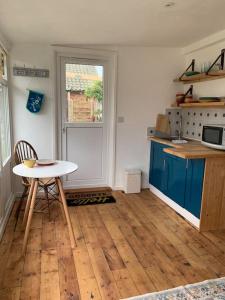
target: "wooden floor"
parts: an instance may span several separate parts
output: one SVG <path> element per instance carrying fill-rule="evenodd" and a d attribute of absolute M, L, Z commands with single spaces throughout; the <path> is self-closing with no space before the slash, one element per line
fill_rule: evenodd
<path fill-rule="evenodd" d="M 170 288 L 189 283 L 199 282 L 211 278 L 225 276 L 225 231 L 204 234 L 200 234 L 177 214 L 146 190 L 138 195 L 126 195 L 120 192 L 113 193 L 117 200 L 117 204 L 110 204 L 69 208 L 73 224 L 77 246 L 73 251 L 71 249 L 67 229 L 61 216 L 61 210 L 56 204 L 52 209 L 52 219 L 50 223 L 46 214 L 34 214 L 25 260 L 21 256 L 21 250 L 23 235 L 21 228 L 21 219 L 14 233 L 14 217 L 12 213 L 0 246 L 0 299 L 41 299 L 50 300 L 66 299 L 70 300 L 77 299 L 87 300 L 92 299 L 119 299 L 141 294 Z"/>

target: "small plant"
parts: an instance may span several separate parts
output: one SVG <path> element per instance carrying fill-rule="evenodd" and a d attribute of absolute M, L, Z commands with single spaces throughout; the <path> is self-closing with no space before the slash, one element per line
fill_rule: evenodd
<path fill-rule="evenodd" d="M 96 109 L 98 110 L 94 111 L 94 116 L 96 117 L 97 121 L 101 121 L 102 119 L 102 109 Z"/>

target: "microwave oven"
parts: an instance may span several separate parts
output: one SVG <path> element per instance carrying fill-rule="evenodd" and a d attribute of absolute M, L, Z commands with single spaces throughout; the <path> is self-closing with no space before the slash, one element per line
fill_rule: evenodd
<path fill-rule="evenodd" d="M 225 150 L 225 124 L 222 125 L 216 124 L 205 125 L 203 126 L 202 135 L 202 144 L 203 144 L 209 147 L 221 150 Z"/>

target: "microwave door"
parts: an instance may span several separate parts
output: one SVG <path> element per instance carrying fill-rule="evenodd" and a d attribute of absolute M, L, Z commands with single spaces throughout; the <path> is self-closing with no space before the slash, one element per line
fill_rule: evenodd
<path fill-rule="evenodd" d="M 205 126 L 203 129 L 203 133 L 202 140 L 205 142 L 212 144 L 218 145 L 222 145 L 223 132 L 223 128 L 219 127 L 217 127 Z"/>

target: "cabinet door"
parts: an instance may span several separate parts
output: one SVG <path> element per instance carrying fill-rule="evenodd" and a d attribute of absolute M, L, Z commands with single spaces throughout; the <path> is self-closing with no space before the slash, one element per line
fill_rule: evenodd
<path fill-rule="evenodd" d="M 179 158 L 169 154 L 167 154 L 166 157 L 166 180 L 166 195 L 178 204 L 183 207 L 184 207 L 185 201 L 185 194 L 186 176 L 186 172 L 187 160 L 185 159 Z"/>
<path fill-rule="evenodd" d="M 165 154 L 163 151 L 163 149 L 168 146 L 155 142 L 151 142 L 151 151 L 150 162 L 150 166 L 149 183 L 151 184 L 158 189 L 163 192 L 165 184 L 164 185 L 165 179 Z"/>
<path fill-rule="evenodd" d="M 202 196 L 202 192 L 204 173 L 204 169 L 205 163 L 204 159 L 193 159 L 188 161 L 187 175 L 186 184 L 185 207 L 188 211 L 197 217 L 200 218 L 201 203 Z"/>

